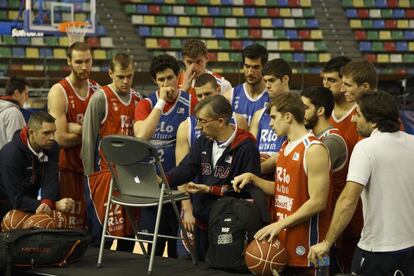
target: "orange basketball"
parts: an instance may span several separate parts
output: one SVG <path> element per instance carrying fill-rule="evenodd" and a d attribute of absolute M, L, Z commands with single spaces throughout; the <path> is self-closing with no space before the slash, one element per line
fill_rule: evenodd
<path fill-rule="evenodd" d="M 23 226 L 25 222 L 31 214 L 18 210 L 11 210 L 4 216 L 2 221 L 1 226 L 2 231 L 9 231 L 11 230 L 23 228 Z"/>
<path fill-rule="evenodd" d="M 56 228 L 67 228 L 68 225 L 67 218 L 63 213 L 57 210 L 52 210 L 52 214 L 50 216 L 54 222 L 56 226 Z"/>
<path fill-rule="evenodd" d="M 255 239 L 248 246 L 246 250 L 245 257 L 246 265 L 253 274 L 262 276 L 271 275 L 278 275 L 283 269 L 287 263 L 288 258 L 287 251 L 282 243 L 278 239 L 272 243 L 265 241 L 259 241 Z"/>
<path fill-rule="evenodd" d="M 56 225 L 52 218 L 49 215 L 45 214 L 35 214 L 31 216 L 25 221 L 23 228 L 25 229 L 34 228 L 47 228 L 51 229 L 52 228 L 56 228 Z"/>

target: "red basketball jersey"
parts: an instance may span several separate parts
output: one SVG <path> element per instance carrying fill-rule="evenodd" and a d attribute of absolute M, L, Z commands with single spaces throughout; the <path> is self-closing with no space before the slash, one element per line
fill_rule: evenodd
<path fill-rule="evenodd" d="M 358 134 L 356 126 L 356 123 L 352 122 L 352 118 L 356 113 L 356 104 L 354 107 L 350 109 L 346 115 L 339 119 L 335 117 L 334 113 L 333 111 L 329 121 L 331 125 L 338 129 L 341 133 L 345 141 L 346 141 L 349 153 L 352 153 L 352 151 L 356 143 L 360 140 L 360 136 Z"/>
<path fill-rule="evenodd" d="M 81 97 L 75 90 L 68 78 L 66 78 L 59 81 L 59 84 L 63 89 L 66 102 L 66 119 L 68 123 L 75 123 L 82 124 L 84 115 L 90 98 L 96 90 L 97 90 L 101 87 L 93 80 L 88 80 L 88 92 L 85 97 Z M 81 145 L 80 145 L 69 148 L 60 148 L 59 165 L 60 171 L 68 171 L 75 172 L 79 173 L 83 175 L 83 169 L 82 162 L 80 156 Z"/>
<path fill-rule="evenodd" d="M 99 133 L 100 139 L 108 135 L 115 134 L 134 136 L 133 130 L 135 107 L 141 98 L 135 91 L 131 90 L 131 96 L 128 103 L 124 103 L 112 89 L 110 86 L 105 86 L 101 88 L 104 92 L 106 99 L 106 113 L 105 117 L 101 123 L 101 127 Z M 101 171 L 109 169 L 106 163 L 101 161 L 100 164 L 100 169 Z M 101 160 L 103 156 L 100 151 Z"/>
<path fill-rule="evenodd" d="M 308 186 L 308 179 L 306 171 L 305 156 L 309 147 L 314 144 L 321 144 L 313 134 L 309 134 L 289 152 L 285 151 L 288 141 L 284 142 L 280 150 L 276 165 L 275 184 L 275 205 L 274 210 L 277 219 L 282 219 L 294 213 L 309 199 Z M 288 253 L 288 266 L 308 267 L 310 265 L 307 258 L 308 253 L 311 246 L 323 240 L 327 232 L 329 226 L 331 214 L 329 196 L 328 201 L 327 208 L 320 213 L 299 224 L 293 226 L 280 232 L 279 239 L 284 242 Z"/>

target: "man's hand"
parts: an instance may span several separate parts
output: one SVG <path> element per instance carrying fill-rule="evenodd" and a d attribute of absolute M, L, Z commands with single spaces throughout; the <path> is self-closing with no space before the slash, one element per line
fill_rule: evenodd
<path fill-rule="evenodd" d="M 277 235 L 283 230 L 283 227 L 281 223 L 281 221 L 278 221 L 262 228 L 255 234 L 254 238 L 260 241 L 266 239 L 266 237 L 270 237 L 266 240 L 268 240 L 268 242 L 272 242 L 273 238 L 278 236 Z"/>
<path fill-rule="evenodd" d="M 192 212 L 192 209 L 183 209 L 183 224 L 186 230 L 192 233 L 194 233 L 194 232 L 195 219 Z"/>
<path fill-rule="evenodd" d="M 75 201 L 73 199 L 69 198 L 64 198 L 56 202 L 56 210 L 64 212 L 67 212 L 71 210 L 75 203 Z"/>
<path fill-rule="evenodd" d="M 188 91 L 188 90 L 191 86 L 192 82 L 196 76 L 197 74 L 197 72 L 193 69 L 195 69 L 195 65 L 194 63 L 192 64 L 186 68 L 186 70 L 184 73 L 183 83 L 181 89 L 184 91 Z"/>
<path fill-rule="evenodd" d="M 255 176 L 254 174 L 250 173 L 246 173 L 236 176 L 232 182 L 233 187 L 234 191 L 239 192 L 248 184 L 252 182 Z"/>
<path fill-rule="evenodd" d="M 69 122 L 68 125 L 68 132 L 74 134 L 78 135 L 82 135 L 82 125 L 81 125 L 77 123 Z"/>
<path fill-rule="evenodd" d="M 36 210 L 36 214 L 45 213 L 49 215 L 52 213 L 52 209 L 45 203 L 41 203 Z"/>
<path fill-rule="evenodd" d="M 175 93 L 175 89 L 171 87 L 163 87 L 159 88 L 159 98 L 167 102 L 172 100 L 170 95 L 174 94 Z"/>
<path fill-rule="evenodd" d="M 317 262 L 318 258 L 321 262 L 323 257 L 323 256 L 328 255 L 331 247 L 332 246 L 329 242 L 324 240 L 324 241 L 321 242 L 312 246 L 310 249 L 308 256 L 308 260 L 312 263 L 313 263 L 316 268 L 317 266 Z"/>
<path fill-rule="evenodd" d="M 187 192 L 192 193 L 208 193 L 210 187 L 204 184 L 196 184 L 191 182 L 187 184 Z"/>

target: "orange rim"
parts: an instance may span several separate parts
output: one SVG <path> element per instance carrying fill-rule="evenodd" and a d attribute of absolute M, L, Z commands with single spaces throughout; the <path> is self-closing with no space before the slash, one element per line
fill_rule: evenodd
<path fill-rule="evenodd" d="M 59 24 L 59 30 L 62 32 L 67 32 L 68 28 L 73 27 L 85 27 L 89 26 L 89 24 L 88 22 L 78 21 L 71 21 L 69 22 L 64 22 Z"/>

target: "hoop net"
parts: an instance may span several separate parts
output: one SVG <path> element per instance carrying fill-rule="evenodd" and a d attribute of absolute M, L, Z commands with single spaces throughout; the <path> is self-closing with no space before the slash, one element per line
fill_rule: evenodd
<path fill-rule="evenodd" d="M 77 21 L 74 21 L 70 22 L 64 22 L 59 24 L 59 30 L 62 32 L 66 32 L 67 35 L 69 39 L 69 46 L 76 42 L 83 42 L 87 29 L 88 31 L 89 23 L 87 22 Z"/>

